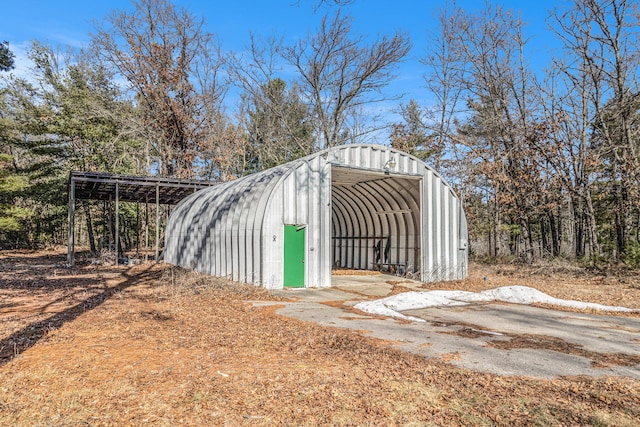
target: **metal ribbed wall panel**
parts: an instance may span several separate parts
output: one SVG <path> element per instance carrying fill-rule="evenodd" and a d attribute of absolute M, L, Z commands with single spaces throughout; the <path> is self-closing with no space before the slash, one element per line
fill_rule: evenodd
<path fill-rule="evenodd" d="M 467 231 L 466 220 L 460 201 L 445 181 L 419 159 L 389 147 L 366 145 L 346 145 L 327 150 L 272 169 L 200 191 L 183 200 L 173 211 L 166 228 L 165 261 L 214 275 L 273 288 L 281 288 L 283 284 L 284 225 L 296 225 L 306 228 L 305 257 L 305 287 L 330 286 L 332 267 L 371 269 L 376 265 L 376 244 L 384 242 L 388 255 L 386 264 L 402 265 L 406 271 L 415 273 L 424 281 L 460 279 L 467 275 Z"/>

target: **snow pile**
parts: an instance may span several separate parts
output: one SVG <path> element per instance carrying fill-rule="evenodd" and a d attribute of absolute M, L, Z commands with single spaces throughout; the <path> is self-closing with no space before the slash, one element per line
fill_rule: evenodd
<path fill-rule="evenodd" d="M 476 293 L 464 291 L 449 291 L 439 290 L 423 292 L 412 291 L 395 295 L 377 300 L 361 302 L 355 305 L 356 309 L 369 313 L 424 323 L 424 319 L 403 315 L 400 311 L 448 306 L 462 306 L 477 302 L 483 302 L 500 301 L 509 303 L 522 304 L 542 303 L 579 309 L 594 309 L 602 311 L 619 312 L 634 312 L 639 310 L 616 306 L 607 306 L 595 303 L 587 303 L 578 301 L 558 299 L 527 286 L 506 286 Z"/>

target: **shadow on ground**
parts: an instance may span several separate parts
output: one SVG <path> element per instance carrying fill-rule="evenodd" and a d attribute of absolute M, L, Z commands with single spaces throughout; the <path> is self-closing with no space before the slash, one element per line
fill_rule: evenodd
<path fill-rule="evenodd" d="M 66 323 L 74 320 L 84 313 L 99 306 L 116 294 L 143 280 L 158 275 L 157 271 L 151 271 L 152 265 L 142 270 L 138 269 L 134 274 L 127 270 L 120 270 L 114 278 L 113 268 L 102 267 L 67 269 L 60 268 L 65 259 L 62 255 L 48 254 L 39 256 L 27 257 L 19 256 L 0 258 L 2 269 L 2 280 L 0 280 L 0 295 L 4 294 L 0 306 L 0 314 L 6 330 L 16 329 L 10 325 L 12 321 L 18 325 L 19 329 L 0 339 L 0 366 L 4 365 L 14 358 L 35 345 L 50 332 L 59 328 Z M 7 315 L 30 300 L 36 308 L 30 315 L 11 316 Z M 117 283 L 109 286 L 106 276 Z"/>

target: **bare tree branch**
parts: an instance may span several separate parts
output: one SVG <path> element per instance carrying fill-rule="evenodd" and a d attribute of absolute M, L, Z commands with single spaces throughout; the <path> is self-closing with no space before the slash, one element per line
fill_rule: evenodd
<path fill-rule="evenodd" d="M 392 70 L 410 51 L 410 43 L 407 37 L 398 33 L 390 37 L 385 36 L 367 46 L 363 36 L 352 34 L 350 17 L 346 17 L 337 12 L 331 19 L 327 15 L 322 19 L 318 33 L 282 50 L 283 57 L 299 71 L 301 78 L 301 85 L 315 120 L 316 131 L 319 139 L 317 148 L 331 147 L 347 141 L 350 136 L 346 125 L 347 115 L 357 112 L 357 106 L 394 98 L 382 94 L 382 90 L 387 86 L 393 77 Z"/>

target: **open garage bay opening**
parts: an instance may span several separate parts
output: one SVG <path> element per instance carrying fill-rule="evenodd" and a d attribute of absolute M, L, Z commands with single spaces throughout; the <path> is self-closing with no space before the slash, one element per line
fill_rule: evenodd
<path fill-rule="evenodd" d="M 420 272 L 421 188 L 421 177 L 406 176 L 334 166 L 332 170 L 332 253 L 333 267 L 338 268 L 362 270 L 380 270 L 398 274 L 415 273 Z"/>

